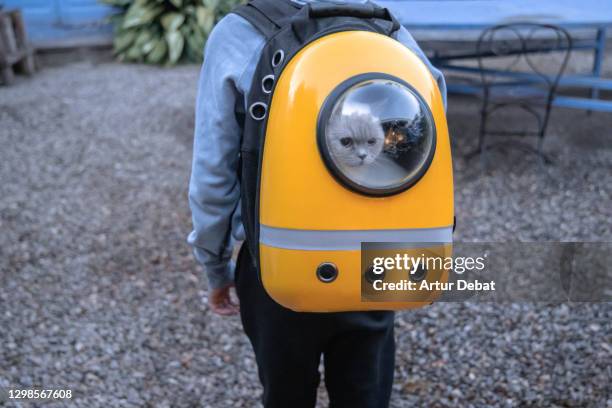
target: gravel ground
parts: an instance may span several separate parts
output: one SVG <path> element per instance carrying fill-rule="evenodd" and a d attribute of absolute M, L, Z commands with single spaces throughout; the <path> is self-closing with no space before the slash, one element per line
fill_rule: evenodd
<path fill-rule="evenodd" d="M 193 66 L 165 69 L 109 63 L 77 63 L 47 70 L 0 92 L 0 387 L 23 388 L 38 386 L 73 389 L 74 399 L 69 403 L 52 402 L 44 406 L 121 407 L 258 407 L 260 391 L 252 352 L 237 317 L 221 318 L 207 312 L 205 284 L 184 240 L 191 226 L 186 196 L 190 164 L 194 102 L 198 68 Z M 612 309 L 609 304 L 477 304 L 439 303 L 425 309 L 398 313 L 396 334 L 398 351 L 392 407 L 432 406 L 612 407 L 611 385 L 612 365 Z M 475 144 L 478 105 L 470 99 L 451 98 L 449 115 L 455 157 L 457 240 L 612 241 L 612 150 L 610 146 L 612 115 L 561 110 L 554 112 L 546 149 L 557 161 L 543 173 L 534 159 L 515 151 L 490 155 L 488 167 L 462 158 Z M 522 125 L 520 118 L 511 116 L 502 123 Z M 321 389 L 321 407 L 326 393 Z"/>

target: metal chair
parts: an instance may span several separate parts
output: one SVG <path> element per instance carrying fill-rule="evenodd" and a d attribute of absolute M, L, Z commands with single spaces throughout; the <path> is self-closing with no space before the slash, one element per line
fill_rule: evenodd
<path fill-rule="evenodd" d="M 563 28 L 548 24 L 530 23 L 510 23 L 490 27 L 481 34 L 476 44 L 478 65 L 482 90 L 482 105 L 480 113 L 480 124 L 478 148 L 468 155 L 468 159 L 479 153 L 482 159 L 484 151 L 501 144 L 485 145 L 486 136 L 536 136 L 538 140 L 536 149 L 527 144 L 519 143 L 513 145 L 527 151 L 536 153 L 546 164 L 552 162 L 542 151 L 543 142 L 548 124 L 552 102 L 555 96 L 558 84 L 566 68 L 572 48 L 572 40 L 568 32 Z M 491 128 L 491 116 L 506 108 L 518 108 L 532 115 L 536 121 L 536 126 L 530 130 L 522 131 Z M 558 60 L 553 63 L 541 64 L 547 66 L 540 68 L 537 59 L 542 59 L 543 54 L 554 55 Z"/>

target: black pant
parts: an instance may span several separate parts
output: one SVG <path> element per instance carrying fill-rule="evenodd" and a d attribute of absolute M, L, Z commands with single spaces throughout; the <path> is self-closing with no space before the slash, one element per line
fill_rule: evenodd
<path fill-rule="evenodd" d="M 265 408 L 311 408 L 315 406 L 319 377 L 318 369 L 321 355 L 323 355 L 325 370 L 324 377 L 332 408 L 383 408 L 388 406 L 393 379 L 395 347 L 393 333 L 394 312 L 380 311 L 373 312 L 305 313 L 295 312 L 283 307 L 270 298 L 263 288 L 249 258 L 248 251 L 245 244 L 240 252 L 236 270 L 236 290 L 241 303 L 240 312 L 244 329 L 253 347 L 263 388 L 263 400 Z"/>

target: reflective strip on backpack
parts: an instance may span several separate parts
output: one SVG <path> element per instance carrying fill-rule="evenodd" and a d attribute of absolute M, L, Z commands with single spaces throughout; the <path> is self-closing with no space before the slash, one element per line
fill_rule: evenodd
<path fill-rule="evenodd" d="M 407 229 L 363 230 L 303 230 L 271 227 L 261 224 L 260 229 L 260 243 L 272 247 L 297 250 L 361 250 L 361 242 L 393 242 L 402 243 L 403 248 L 409 246 L 420 247 L 427 243 L 452 243 L 452 226 L 435 228 Z"/>

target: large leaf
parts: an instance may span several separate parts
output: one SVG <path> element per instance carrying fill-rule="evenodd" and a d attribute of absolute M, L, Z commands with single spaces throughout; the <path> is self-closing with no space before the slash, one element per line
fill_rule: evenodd
<path fill-rule="evenodd" d="M 123 28 L 128 28 L 151 23 L 163 10 L 163 6 L 154 4 L 147 3 L 146 0 L 137 0 L 127 10 L 123 24 Z"/>
<path fill-rule="evenodd" d="M 182 24 L 185 20 L 185 15 L 178 13 L 167 13 L 161 17 L 161 23 L 166 31 L 177 31 Z"/>
<path fill-rule="evenodd" d="M 160 64 L 166 58 L 167 52 L 167 44 L 165 39 L 160 38 L 153 48 L 151 52 L 147 54 L 145 61 L 152 64 Z"/>
<path fill-rule="evenodd" d="M 176 8 L 180 8 L 181 7 L 183 3 L 182 0 L 169 0 Z"/>
<path fill-rule="evenodd" d="M 156 46 L 160 41 L 163 42 L 165 41 L 159 36 L 153 36 L 147 41 L 143 43 L 141 47 L 143 54 L 147 55 L 148 54 L 153 51 Z"/>
<path fill-rule="evenodd" d="M 137 35 L 138 34 L 136 30 L 125 30 L 115 36 L 114 41 L 114 49 L 115 53 L 120 53 L 127 49 L 134 41 Z"/>
<path fill-rule="evenodd" d="M 207 8 L 214 10 L 219 6 L 220 1 L 218 0 L 202 0 L 202 4 Z"/>
<path fill-rule="evenodd" d="M 188 49 L 191 61 L 196 62 L 201 62 L 203 58 L 203 48 L 204 42 L 199 40 L 193 35 L 186 37 L 187 41 Z"/>
<path fill-rule="evenodd" d="M 135 44 L 125 52 L 126 59 L 132 61 L 136 61 L 140 60 L 143 55 L 141 48 Z"/>
<path fill-rule="evenodd" d="M 138 35 L 135 40 L 133 44 L 137 47 L 139 47 L 144 53 L 143 46 L 152 39 L 152 30 L 145 27 L 140 30 Z"/>
<path fill-rule="evenodd" d="M 203 47 L 207 36 L 205 32 L 203 30 L 198 24 L 196 20 L 191 19 L 190 21 L 189 19 L 190 37 L 191 37 Z"/>
<path fill-rule="evenodd" d="M 199 6 L 196 9 L 196 14 L 198 25 L 202 27 L 205 33 L 210 33 L 214 24 L 215 18 L 215 14 L 211 9 Z"/>
<path fill-rule="evenodd" d="M 178 31 L 175 30 L 171 31 L 167 31 L 165 35 L 166 41 L 168 45 L 169 55 L 168 62 L 171 64 L 175 64 L 180 58 L 183 50 L 184 44 L 184 36 Z"/>

